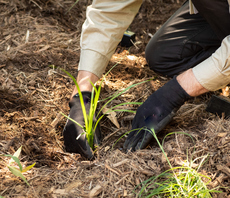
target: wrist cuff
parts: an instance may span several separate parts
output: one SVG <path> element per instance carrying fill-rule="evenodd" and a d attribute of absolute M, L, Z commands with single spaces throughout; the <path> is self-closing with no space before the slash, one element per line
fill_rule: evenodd
<path fill-rule="evenodd" d="M 176 78 L 176 76 L 174 76 L 173 79 L 166 83 L 166 84 L 156 91 L 159 94 L 156 94 L 158 100 L 162 101 L 162 104 L 168 104 L 169 106 L 169 109 L 178 108 L 187 100 L 192 97 L 187 94 L 187 93 L 181 86 L 178 82 Z M 172 105 L 169 105 L 170 103 Z"/>
<path fill-rule="evenodd" d="M 91 97 L 91 95 L 92 93 L 88 91 L 83 91 L 81 92 L 84 98 L 84 96 L 90 99 Z M 79 93 L 78 93 L 73 96 L 74 97 L 79 98 Z"/>

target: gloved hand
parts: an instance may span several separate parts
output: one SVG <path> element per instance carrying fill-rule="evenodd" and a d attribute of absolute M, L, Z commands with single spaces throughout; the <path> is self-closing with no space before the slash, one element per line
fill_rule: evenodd
<path fill-rule="evenodd" d="M 66 124 L 63 131 L 64 141 L 65 150 L 68 152 L 73 153 L 80 153 L 80 154 L 88 159 L 92 159 L 93 157 L 93 153 L 87 141 L 86 136 L 85 134 L 81 134 L 83 133 L 83 129 L 79 126 L 73 122 L 69 120 L 67 120 Z M 73 119 L 78 122 L 78 123 L 84 127 L 85 126 L 84 117 L 82 111 L 79 95 L 77 93 L 71 100 L 69 104 L 70 108 L 69 117 Z M 86 110 L 87 114 L 88 113 L 90 108 L 91 94 L 91 92 L 85 92 L 83 91 L 82 93 Z M 101 133 L 100 126 L 98 125 L 95 132 L 94 137 L 94 144 L 99 144 L 101 139 Z M 76 138 L 79 137 L 79 139 Z"/>
<path fill-rule="evenodd" d="M 132 130 L 129 134 L 124 144 L 124 149 L 133 151 L 145 148 L 154 138 L 152 134 L 147 130 L 143 128 L 154 128 L 155 133 L 157 133 L 163 129 L 172 119 L 176 112 L 186 100 L 190 97 L 179 84 L 175 77 L 167 83 L 162 87 L 153 93 L 137 110 L 136 114 L 132 123 Z"/>

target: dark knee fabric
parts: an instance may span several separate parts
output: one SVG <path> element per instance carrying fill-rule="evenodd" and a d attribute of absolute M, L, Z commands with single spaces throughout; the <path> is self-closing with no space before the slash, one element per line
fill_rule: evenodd
<path fill-rule="evenodd" d="M 209 24 L 204 15 L 199 13 L 191 15 L 189 12 L 189 5 L 188 0 L 167 22 L 163 25 L 153 37 L 148 44 L 146 48 L 146 59 L 149 65 L 149 67 L 158 73 L 171 77 L 180 73 L 186 70 L 195 66 L 210 56 L 220 46 L 222 38 L 224 34 L 219 35 L 213 26 Z M 229 13 L 225 13 L 226 16 L 225 18 L 220 17 L 221 21 L 226 21 L 226 17 L 228 17 L 230 17 Z M 227 0 L 225 0 L 227 4 L 223 5 L 224 9 L 228 9 L 228 5 Z M 229 22 L 229 35 L 230 33 L 230 19 Z M 199 11 L 201 10 L 200 7 L 205 5 L 199 5 Z M 213 2 L 213 0 L 203 0 L 209 2 L 207 1 Z M 221 10 L 217 10 L 216 12 L 221 12 Z M 196 0 L 201 2 L 202 0 Z"/>

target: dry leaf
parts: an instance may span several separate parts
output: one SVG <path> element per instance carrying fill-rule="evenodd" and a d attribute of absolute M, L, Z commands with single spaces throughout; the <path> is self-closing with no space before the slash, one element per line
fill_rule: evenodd
<path fill-rule="evenodd" d="M 218 135 L 216 136 L 220 137 L 224 137 L 228 134 L 226 133 L 218 133 Z"/>
<path fill-rule="evenodd" d="M 104 150 L 106 153 L 110 148 L 110 146 L 106 146 Z"/>
<path fill-rule="evenodd" d="M 53 191 L 55 194 L 66 195 L 67 194 L 65 190 L 66 189 L 57 189 Z"/>
<path fill-rule="evenodd" d="M 154 172 L 146 169 L 144 170 L 140 170 L 141 173 L 146 175 L 149 176 L 153 176 L 154 174 Z"/>
<path fill-rule="evenodd" d="M 105 114 L 108 114 L 108 116 L 107 116 L 114 125 L 118 128 L 120 128 L 120 126 L 117 120 L 116 116 L 116 112 L 112 111 L 112 113 L 109 108 L 105 107 L 104 107 L 102 111 L 104 115 Z"/>
<path fill-rule="evenodd" d="M 82 182 L 78 180 L 76 181 L 75 181 L 71 183 L 66 185 L 65 190 L 67 192 L 68 192 L 73 189 L 76 188 L 78 188 L 82 183 Z"/>
<path fill-rule="evenodd" d="M 107 116 L 111 121 L 117 128 L 120 128 L 120 126 L 118 122 L 116 116 L 115 118 L 116 114 L 114 111 L 115 115 L 114 117 L 114 113 L 112 116 L 112 114 L 108 116 Z"/>
<path fill-rule="evenodd" d="M 102 192 L 102 186 L 98 185 L 92 189 L 89 194 L 89 196 L 90 198 L 94 197 L 98 195 Z"/>
<path fill-rule="evenodd" d="M 191 164 L 187 162 L 183 161 L 181 157 L 176 157 L 175 159 L 175 163 L 178 165 L 188 167 L 192 166 L 190 167 L 195 168 L 196 168 L 200 165 L 199 164 L 193 163 Z"/>

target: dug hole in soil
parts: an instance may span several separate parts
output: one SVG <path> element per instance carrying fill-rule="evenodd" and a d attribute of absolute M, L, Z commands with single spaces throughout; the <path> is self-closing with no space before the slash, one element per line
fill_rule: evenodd
<path fill-rule="evenodd" d="M 76 77 L 80 53 L 79 42 L 82 24 L 85 19 L 85 8 L 92 2 L 87 0 L 80 1 L 69 11 L 75 0 L 66 1 L 62 0 L 53 1 L 33 0 L 16 0 L 8 1 L 0 0 L 0 88 L 0 154 L 12 154 L 22 145 L 22 154 L 20 159 L 24 167 L 36 163 L 35 167 L 24 174 L 30 185 L 29 187 L 19 178 L 14 176 L 4 164 L 8 162 L 9 158 L 1 157 L 0 166 L 0 196 L 9 197 L 130 197 L 136 197 L 132 190 L 141 182 L 168 169 L 168 165 L 156 141 L 146 149 L 132 153 L 125 153 L 122 148 L 125 138 L 123 138 L 112 148 L 113 144 L 126 132 L 130 130 L 134 114 L 118 113 L 112 117 L 107 117 L 100 122 L 104 139 L 98 150 L 94 161 L 86 161 L 79 154 L 64 153 L 62 131 L 66 120 L 59 112 L 67 114 L 69 110 L 68 103 L 73 87 L 73 82 L 66 74 L 48 66 L 53 65 L 65 69 Z M 200 169 L 201 173 L 210 177 L 212 181 L 208 187 L 213 188 L 218 186 L 229 187 L 230 165 L 229 148 L 230 142 L 229 121 L 218 117 L 205 111 L 206 103 L 214 93 L 208 93 L 190 100 L 182 106 L 173 120 L 158 136 L 161 141 L 168 132 L 182 131 L 190 134 L 195 142 L 195 146 L 190 137 L 182 134 L 172 135 L 166 138 L 164 148 L 170 161 L 173 166 L 182 166 L 187 156 L 195 158 L 209 154 L 208 160 Z M 119 90 L 127 87 L 132 84 L 155 77 L 154 80 L 131 89 L 112 102 L 111 106 L 125 102 L 144 102 L 150 94 L 166 83 L 169 79 L 155 73 L 149 69 L 144 58 L 145 47 L 151 37 L 170 16 L 179 8 L 183 1 L 179 0 L 144 0 L 142 7 L 129 29 L 136 33 L 136 43 L 129 50 L 119 46 L 112 58 L 107 69 L 111 68 L 116 62 L 121 61 L 109 74 L 103 84 L 101 98 L 105 98 Z M 222 188 L 222 194 L 212 194 L 213 197 L 228 197 L 229 188 Z M 127 106 L 128 109 L 136 110 L 138 106 Z M 222 91 L 217 91 L 215 95 L 221 95 Z M 134 191 L 138 192 L 139 188 Z"/>

